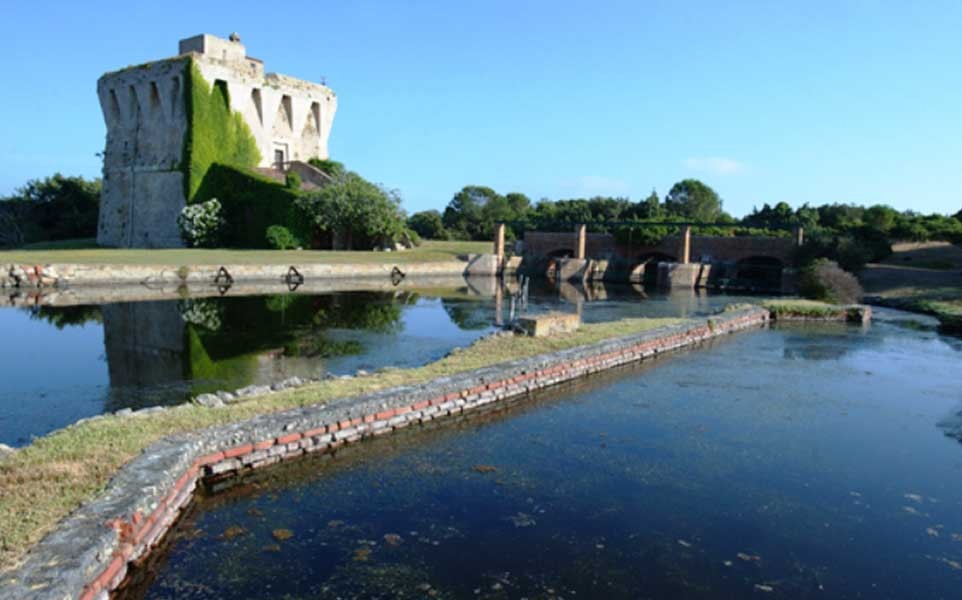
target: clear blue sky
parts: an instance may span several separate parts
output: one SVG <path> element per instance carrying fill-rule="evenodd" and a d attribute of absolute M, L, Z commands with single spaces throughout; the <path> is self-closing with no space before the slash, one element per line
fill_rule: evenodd
<path fill-rule="evenodd" d="M 0 21 L 0 69 L 5 81 L 0 97 L 0 195 L 30 179 L 55 172 L 98 176 L 105 131 L 95 92 L 96 79 L 105 71 L 176 54 L 178 39 L 199 33 L 240 33 L 250 55 L 264 59 L 267 70 L 313 80 L 325 76 L 340 98 L 330 143 L 331 155 L 366 177 L 401 190 L 407 211 L 442 207 L 465 184 L 487 184 L 501 192 L 520 191 L 535 199 L 610 194 L 640 199 L 655 187 L 662 196 L 676 180 L 699 177 L 720 192 L 727 210 L 738 217 L 763 202 L 823 202 L 888 203 L 900 209 L 953 213 L 962 207 L 962 2 L 719 2 L 391 1 L 245 3 L 241 2 L 5 2 Z"/>

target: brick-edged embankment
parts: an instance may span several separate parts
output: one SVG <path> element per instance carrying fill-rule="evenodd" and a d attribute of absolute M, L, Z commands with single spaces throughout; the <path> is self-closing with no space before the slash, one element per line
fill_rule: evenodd
<path fill-rule="evenodd" d="M 18 569 L 4 575 L 0 585 L 0 598 L 85 599 L 105 598 L 124 581 L 129 563 L 144 557 L 172 526 L 202 478 L 237 474 L 310 453 L 327 452 L 368 437 L 384 435 L 405 427 L 457 415 L 544 388 L 740 330 L 761 326 L 769 321 L 769 311 L 756 306 L 567 350 L 512 361 L 411 386 L 399 387 L 313 406 L 259 416 L 248 421 L 170 437 L 160 441 L 123 467 L 97 499 L 81 507 L 29 552 Z"/>

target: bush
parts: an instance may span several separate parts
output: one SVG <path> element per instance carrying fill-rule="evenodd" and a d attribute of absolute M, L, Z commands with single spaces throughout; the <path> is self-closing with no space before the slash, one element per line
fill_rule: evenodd
<path fill-rule="evenodd" d="M 805 243 L 798 251 L 796 256 L 798 264 L 804 267 L 811 264 L 818 259 L 828 259 L 836 262 L 847 271 L 856 272 L 863 268 L 867 262 L 876 262 L 891 254 L 891 247 L 883 234 L 869 228 L 859 228 L 847 235 L 832 235 L 821 232 L 817 232 L 807 238 Z"/>
<path fill-rule="evenodd" d="M 347 172 L 343 164 L 337 161 L 328 159 L 312 158 L 307 161 L 307 163 L 322 171 L 333 179 L 338 179 L 344 176 Z"/>
<path fill-rule="evenodd" d="M 288 171 L 285 176 L 285 184 L 288 189 L 297 190 L 301 189 L 302 182 L 301 178 L 299 174 L 293 171 Z"/>
<path fill-rule="evenodd" d="M 222 208 L 220 202 L 214 198 L 203 203 L 190 205 L 184 207 L 177 219 L 177 224 L 182 238 L 189 247 L 204 247 L 209 248 L 219 246 L 225 222 L 222 216 Z"/>
<path fill-rule="evenodd" d="M 846 304 L 858 302 L 864 292 L 855 276 L 844 270 L 835 262 L 825 259 L 818 259 L 802 271 L 799 283 L 799 290 L 802 295 L 808 298 L 828 302 Z"/>
<path fill-rule="evenodd" d="M 266 239 L 271 248 L 281 250 L 294 249 L 300 246 L 299 240 L 285 227 L 280 225 L 271 225 L 266 230 Z"/>
<path fill-rule="evenodd" d="M 376 247 L 391 246 L 400 240 L 406 228 L 404 215 L 400 208 L 400 198 L 397 192 L 369 182 L 354 172 L 349 172 L 343 177 L 315 192 L 300 195 L 295 202 L 298 208 L 309 216 L 318 230 L 336 236 L 345 249 L 370 249 Z"/>

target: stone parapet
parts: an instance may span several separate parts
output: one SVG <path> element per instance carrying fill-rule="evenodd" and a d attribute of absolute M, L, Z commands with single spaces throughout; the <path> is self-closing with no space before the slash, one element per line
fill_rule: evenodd
<path fill-rule="evenodd" d="M 204 478 L 224 478 L 308 454 L 331 452 L 345 444 L 473 411 L 496 403 L 523 398 L 531 392 L 741 330 L 767 324 L 769 311 L 753 307 L 557 352 L 507 362 L 414 385 L 405 386 L 261 416 L 242 422 L 164 438 L 124 466 L 98 498 L 82 506 L 30 551 L 16 571 L 5 573 L 0 580 L 0 598 L 35 598 L 39 600 L 73 598 L 86 600 L 105 598 L 125 580 L 129 564 L 144 557 L 160 541 L 190 500 L 196 487 Z"/>

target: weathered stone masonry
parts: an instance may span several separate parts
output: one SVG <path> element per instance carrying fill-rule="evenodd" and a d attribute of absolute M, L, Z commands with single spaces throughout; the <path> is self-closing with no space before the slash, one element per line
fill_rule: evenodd
<path fill-rule="evenodd" d="M 241 423 L 165 438 L 125 466 L 99 498 L 79 509 L 29 553 L 18 571 L 7 576 L 0 591 L 0 598 L 61 598 L 104 599 L 125 580 L 129 563 L 145 556 L 163 538 L 188 502 L 201 479 L 241 473 L 311 453 L 324 453 L 369 437 L 387 434 L 405 427 L 457 415 L 510 399 L 517 399 L 533 391 L 740 330 L 764 325 L 770 317 L 767 309 L 749 308 L 707 318 L 545 355 L 521 359 L 412 386 L 406 386 L 262 416 Z"/>
<path fill-rule="evenodd" d="M 188 66 L 194 65 L 208 85 L 221 86 L 227 93 L 231 112 L 239 114 L 250 130 L 261 156 L 260 167 L 328 157 L 328 141 L 337 107 L 337 95 L 327 86 L 265 71 L 263 61 L 247 56 L 245 47 L 235 35 L 229 40 L 206 34 L 180 40 L 177 56 L 104 74 L 98 81 L 97 90 L 107 130 L 104 154 L 103 183 L 97 238 L 100 246 L 157 248 L 183 246 L 175 220 L 187 201 L 184 190 L 184 147 L 193 114 L 187 114 Z"/>
<path fill-rule="evenodd" d="M 134 285 L 185 284 L 215 284 L 221 269 L 226 270 L 234 282 L 281 282 L 293 267 L 306 281 L 375 278 L 390 280 L 396 267 L 406 277 L 460 276 L 465 275 L 491 277 L 498 273 L 509 274 L 514 272 L 515 265 L 505 265 L 499 270 L 495 270 L 496 262 L 492 255 L 468 255 L 465 260 L 455 259 L 435 262 L 331 263 L 318 262 L 294 264 L 185 265 L 163 264 L 144 265 L 102 264 L 56 264 L 36 265 L 0 264 L 0 289 L 17 289 L 128 284 Z"/>

